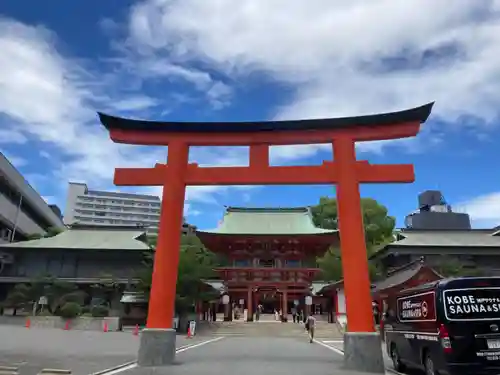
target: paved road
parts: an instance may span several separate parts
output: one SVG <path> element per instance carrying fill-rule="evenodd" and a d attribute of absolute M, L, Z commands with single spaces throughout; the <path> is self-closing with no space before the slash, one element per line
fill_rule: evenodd
<path fill-rule="evenodd" d="M 217 341 L 187 350 L 177 355 L 177 364 L 167 368 L 146 369 L 142 368 L 136 368 L 125 371 L 119 375 L 167 375 L 217 375 L 234 372 L 240 375 L 271 374 L 276 375 L 301 375 L 310 373 L 316 375 L 330 375 L 353 374 L 342 370 L 342 356 L 318 344 L 309 344 L 306 339 L 288 338 L 233 337 L 232 337 L 224 337 Z"/>
<path fill-rule="evenodd" d="M 0 325 L 0 365 L 7 366 L 19 366 L 20 375 L 35 375 L 43 368 L 70 369 L 74 375 L 86 375 L 97 372 L 129 362 L 136 360 L 139 344 L 139 337 L 135 336 L 130 332 L 113 332 L 67 331 L 55 329 L 47 329 L 37 328 L 27 329 L 23 327 Z M 204 338 L 197 338 L 189 340 L 182 336 L 177 336 L 177 348 L 189 344 L 193 344 Z"/>
<path fill-rule="evenodd" d="M 331 348 L 335 352 L 342 355 L 343 349 L 343 340 L 317 340 L 319 344 L 325 347 Z M 382 352 L 387 371 L 387 374 L 403 374 L 394 370 L 391 359 L 387 353 L 385 343 L 381 343 L 382 348 Z"/>

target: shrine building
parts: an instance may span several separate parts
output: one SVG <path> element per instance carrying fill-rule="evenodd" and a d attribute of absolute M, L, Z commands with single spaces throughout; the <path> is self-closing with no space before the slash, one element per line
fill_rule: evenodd
<path fill-rule="evenodd" d="M 330 246 L 339 244 L 338 231 L 318 228 L 313 224 L 310 209 L 306 207 L 294 208 L 248 208 L 228 207 L 217 229 L 196 232 L 197 236 L 209 250 L 226 258 L 226 266 L 215 269 L 223 283 L 226 294 L 230 297 L 230 304 L 248 309 L 248 320 L 252 320 L 256 305 L 262 305 L 264 315 L 281 310 L 286 317 L 294 306 L 307 313 L 313 300 L 313 281 L 318 278 L 320 272 L 316 260 L 318 256 L 322 256 Z M 305 296 L 311 296 L 308 303 Z M 313 306 L 317 311 L 319 306 Z"/>

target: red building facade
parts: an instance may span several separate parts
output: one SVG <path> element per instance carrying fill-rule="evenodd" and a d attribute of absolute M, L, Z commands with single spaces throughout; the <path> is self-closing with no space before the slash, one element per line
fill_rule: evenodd
<path fill-rule="evenodd" d="M 306 296 L 312 296 L 312 283 L 320 271 L 316 263 L 316 258 L 324 254 L 331 245 L 338 245 L 338 232 L 334 230 L 324 230 L 314 226 L 310 211 L 307 207 L 295 208 L 244 208 L 228 207 L 218 228 L 208 231 L 197 231 L 197 235 L 207 248 L 214 252 L 225 256 L 228 266 L 216 269 L 230 298 L 230 304 L 236 304 L 248 310 L 247 319 L 252 321 L 256 306 L 262 305 L 264 313 L 271 313 L 281 310 L 286 317 L 294 306 L 307 313 L 309 307 L 306 303 Z"/>

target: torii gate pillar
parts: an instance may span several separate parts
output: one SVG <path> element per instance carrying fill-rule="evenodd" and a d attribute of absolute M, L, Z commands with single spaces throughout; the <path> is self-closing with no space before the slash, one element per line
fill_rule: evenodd
<path fill-rule="evenodd" d="M 159 123 L 125 119 L 99 114 L 101 122 L 109 131 L 113 142 L 142 145 L 168 145 L 168 164 L 158 164 L 153 168 L 116 168 L 114 181 L 117 186 L 164 186 L 157 247 L 155 256 L 149 305 L 147 329 L 142 332 L 138 362 L 139 366 L 159 366 L 171 364 L 175 357 L 175 332 L 172 326 L 173 322 L 182 220 L 186 185 L 242 185 L 337 184 L 340 238 L 348 323 L 348 330 L 344 339 L 344 364 L 347 369 L 384 374 L 385 370 L 379 336 L 375 329 L 371 305 L 371 293 L 359 188 L 360 183 L 406 183 L 414 181 L 413 165 L 374 165 L 356 159 L 355 143 L 359 141 L 387 140 L 415 136 L 432 111 L 432 103 L 405 111 L 350 118 L 248 123 Z M 277 145 L 316 144 L 314 143 L 333 143 L 334 160 L 311 166 L 269 166 L 269 146 Z M 189 146 L 250 146 L 249 167 L 202 167 L 188 162 Z"/>

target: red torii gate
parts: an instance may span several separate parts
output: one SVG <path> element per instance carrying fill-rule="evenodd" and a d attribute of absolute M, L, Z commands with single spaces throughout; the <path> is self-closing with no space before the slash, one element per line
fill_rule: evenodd
<path fill-rule="evenodd" d="M 370 338 L 375 337 L 371 303 L 370 284 L 359 189 L 359 183 L 409 183 L 414 181 L 414 165 L 372 165 L 367 161 L 356 160 L 355 142 L 396 139 L 415 136 L 430 114 L 433 102 L 420 107 L 398 112 L 345 118 L 286 121 L 204 123 L 143 121 L 115 117 L 99 113 L 101 123 L 109 130 L 111 139 L 117 143 L 144 145 L 168 146 L 168 164 L 158 164 L 153 168 L 115 168 L 114 184 L 121 186 L 163 186 L 162 204 L 149 305 L 147 328 L 142 335 L 138 363 L 145 366 L 171 363 L 175 355 L 175 336 L 171 336 L 178 269 L 180 238 L 186 186 L 207 185 L 247 185 L 336 184 L 342 259 L 349 333 L 353 333 L 352 337 L 345 336 L 345 350 L 350 348 L 363 358 L 345 355 L 347 367 L 384 371 L 379 344 Z M 269 146 L 274 145 L 292 145 L 332 143 L 334 160 L 311 166 L 269 166 Z M 249 165 L 240 167 L 200 167 L 188 160 L 190 146 L 250 146 Z M 375 345 L 377 349 L 369 350 L 367 346 Z M 161 338 L 161 332 L 170 338 Z"/>

